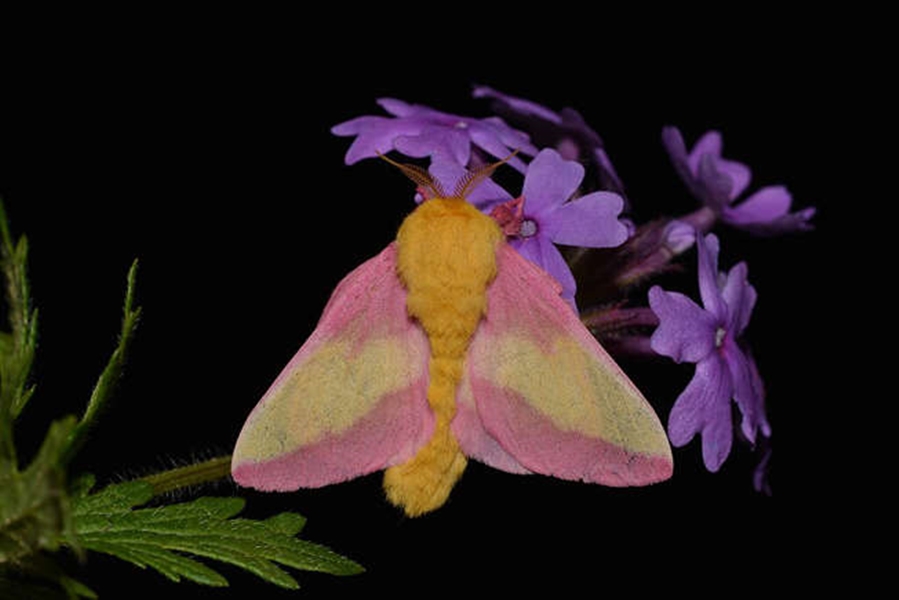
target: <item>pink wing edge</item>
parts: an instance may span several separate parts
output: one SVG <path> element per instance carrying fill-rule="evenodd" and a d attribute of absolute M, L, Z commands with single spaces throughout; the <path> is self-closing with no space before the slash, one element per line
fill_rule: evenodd
<path fill-rule="evenodd" d="M 406 293 L 396 273 L 396 245 L 392 242 L 385 250 L 356 268 L 339 283 L 326 306 L 315 330 L 276 379 L 251 413 L 237 441 L 232 466 L 232 476 L 239 485 L 267 491 L 290 491 L 302 488 L 314 488 L 336 483 L 402 463 L 411 458 L 433 433 L 434 419 L 426 400 L 428 341 L 423 331 L 408 315 L 406 308 Z M 273 459 L 258 461 L 240 459 L 241 441 L 255 413 L 261 410 L 272 392 L 322 344 L 348 324 L 366 313 L 390 327 L 390 334 L 404 337 L 405 343 L 418 345 L 425 359 L 419 370 L 421 374 L 411 385 L 382 397 L 371 410 L 345 431 L 328 435 L 317 441 L 289 451 Z"/>
<path fill-rule="evenodd" d="M 630 451 L 607 441 L 560 429 L 516 393 L 499 387 L 472 372 L 470 365 L 477 361 L 478 352 L 490 352 L 489 344 L 493 329 L 511 319 L 543 320 L 541 327 L 549 326 L 575 338 L 632 387 L 637 389 L 585 327 L 571 308 L 559 295 L 560 287 L 551 276 L 522 257 L 510 246 L 502 245 L 497 252 L 498 274 L 488 291 L 487 316 L 481 323 L 469 349 L 469 361 L 458 396 L 458 411 L 452 425 L 453 431 L 466 455 L 495 468 L 513 473 L 535 473 L 617 487 L 644 485 L 668 479 L 674 470 L 671 457 L 650 456 Z"/>

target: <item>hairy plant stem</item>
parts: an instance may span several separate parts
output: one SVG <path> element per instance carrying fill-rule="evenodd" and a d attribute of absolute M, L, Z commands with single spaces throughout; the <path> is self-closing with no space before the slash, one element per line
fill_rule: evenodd
<path fill-rule="evenodd" d="M 140 479 L 153 485 L 153 495 L 159 495 L 176 490 L 214 481 L 230 477 L 231 454 L 215 458 L 185 466 L 163 471 Z"/>

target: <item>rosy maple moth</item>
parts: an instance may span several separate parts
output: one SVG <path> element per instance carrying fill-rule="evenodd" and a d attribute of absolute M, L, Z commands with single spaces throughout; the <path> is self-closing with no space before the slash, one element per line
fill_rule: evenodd
<path fill-rule="evenodd" d="M 408 165 L 397 165 L 424 190 L 426 199 L 402 223 L 395 242 L 353 271 L 335 289 L 314 332 L 271 385 L 244 424 L 232 457 L 232 476 L 239 485 L 277 492 L 323 486 L 383 469 L 386 497 L 412 517 L 442 507 L 470 458 L 511 473 L 534 473 L 613 486 L 644 485 L 669 478 L 673 468 L 670 446 L 654 410 L 566 304 L 554 279 L 511 249 L 497 223 L 465 200 L 465 195 L 497 165 L 469 174 L 448 194 L 425 171 Z"/>

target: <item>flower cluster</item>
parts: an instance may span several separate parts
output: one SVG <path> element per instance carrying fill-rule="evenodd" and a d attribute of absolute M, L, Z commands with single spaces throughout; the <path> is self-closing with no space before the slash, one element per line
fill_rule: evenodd
<path fill-rule="evenodd" d="M 699 434 L 705 468 L 717 472 L 731 452 L 735 433 L 759 450 L 762 457 L 752 479 L 757 490 L 767 492 L 771 429 L 765 414 L 764 386 L 744 337 L 758 294 L 747 278 L 748 266 L 741 261 L 725 273 L 718 271 L 719 239 L 710 232 L 718 222 L 761 236 L 810 230 L 814 207 L 791 212 L 792 196 L 783 185 L 766 186 L 743 198 L 752 178 L 748 165 L 722 157 L 722 135 L 716 131 L 705 132 L 689 151 L 677 127 L 664 127 L 661 138 L 675 171 L 700 206 L 690 214 L 635 225 L 625 214 L 631 202 L 600 137 L 573 108 L 559 111 L 479 85 L 473 92 L 474 97 L 489 100 L 495 115 L 484 118 L 461 116 L 385 97 L 377 102 L 390 116 L 362 116 L 334 126 L 331 133 L 355 138 L 345 156 L 346 164 L 394 151 L 413 158 L 429 158 L 429 174 L 448 190 L 470 171 L 503 158 L 523 176 L 520 185 L 511 190 L 489 179 L 469 193 L 468 201 L 497 220 L 512 247 L 558 280 L 564 298 L 583 320 L 610 351 L 643 355 L 655 354 L 695 364 L 695 375 L 674 402 L 668 417 L 668 434 L 673 446 L 684 446 Z M 646 285 L 694 245 L 698 258 L 698 284 L 701 306 L 682 293 Z M 737 427 L 733 422 L 734 404 L 743 418 Z M 585 179 L 585 163 L 596 177 Z M 636 295 L 646 300 L 634 305 Z"/>
<path fill-rule="evenodd" d="M 482 186 L 467 199 L 486 212 L 504 218 L 503 227 L 512 245 L 524 256 L 550 273 L 562 285 L 562 296 L 575 309 L 575 279 L 556 244 L 597 248 L 618 246 L 627 239 L 628 229 L 618 219 L 623 207 L 623 199 L 615 193 L 600 191 L 569 201 L 584 179 L 584 168 L 578 162 L 567 160 L 554 149 L 537 150 L 526 134 L 511 127 L 498 117 L 479 119 L 454 115 L 392 99 L 382 99 L 377 102 L 394 117 L 363 116 L 332 127 L 333 134 L 357 136 L 346 155 L 347 164 L 393 150 L 412 157 L 431 157 L 430 173 L 447 189 L 453 189 L 456 180 L 470 170 L 488 162 L 487 158 L 504 159 L 515 151 L 535 158 L 527 165 L 516 155 L 508 163 L 525 174 L 519 195 L 513 195 L 497 185 Z"/>

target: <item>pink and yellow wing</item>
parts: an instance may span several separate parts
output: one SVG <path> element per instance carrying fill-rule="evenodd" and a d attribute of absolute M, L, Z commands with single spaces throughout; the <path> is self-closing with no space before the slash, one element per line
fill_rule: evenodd
<path fill-rule="evenodd" d="M 355 269 L 336 288 L 315 331 L 287 365 L 250 414 L 240 434 L 232 457 L 232 475 L 238 484 L 259 489 L 281 491 L 328 485 L 407 461 L 429 439 L 435 423 L 426 399 L 429 344 L 420 327 L 406 313 L 405 292 L 396 274 L 396 244 L 391 244 L 380 254 Z"/>
<path fill-rule="evenodd" d="M 673 468 L 671 450 L 663 428 L 651 406 L 560 297 L 556 281 L 505 244 L 498 250 L 498 274 L 488 291 L 488 311 L 475 334 L 469 350 L 466 373 L 457 395 L 459 408 L 453 428 L 465 453 L 494 467 L 513 472 L 532 472 L 613 486 L 644 485 L 669 478 Z"/>

